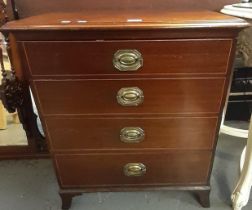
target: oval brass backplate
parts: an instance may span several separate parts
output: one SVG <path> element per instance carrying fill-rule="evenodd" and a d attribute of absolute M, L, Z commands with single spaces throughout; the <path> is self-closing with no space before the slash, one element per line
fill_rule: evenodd
<path fill-rule="evenodd" d="M 127 127 L 123 128 L 120 132 L 120 138 L 122 142 L 127 143 L 138 143 L 144 140 L 145 136 L 145 133 L 143 129 L 139 127 Z"/>
<path fill-rule="evenodd" d="M 132 49 L 126 49 L 122 50 L 118 50 L 114 55 L 113 59 L 113 63 L 114 67 L 120 71 L 135 71 L 137 70 L 143 66 L 143 59 L 141 54 L 138 50 Z"/>
<path fill-rule="evenodd" d="M 125 165 L 124 168 L 124 174 L 127 176 L 143 176 L 146 172 L 146 166 L 142 163 L 129 163 Z"/>
<path fill-rule="evenodd" d="M 143 103 L 144 98 L 143 91 L 137 87 L 130 87 L 126 88 L 122 88 L 118 91 L 117 96 L 117 101 L 120 105 L 125 106 L 137 106 Z"/>

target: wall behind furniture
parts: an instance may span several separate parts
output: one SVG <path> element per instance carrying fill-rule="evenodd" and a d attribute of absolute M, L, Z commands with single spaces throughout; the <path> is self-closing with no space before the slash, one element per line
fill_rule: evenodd
<path fill-rule="evenodd" d="M 132 8 L 136 9 L 143 8 L 154 8 L 158 5 L 159 7 L 175 9 L 181 8 L 184 9 L 201 9 L 199 8 L 214 10 L 220 10 L 223 6 L 227 4 L 231 4 L 239 2 L 239 0 L 178 0 L 118 0 L 91 0 L 93 1 L 87 0 L 15 0 L 17 9 L 18 7 L 19 13 L 21 18 L 25 17 L 39 14 L 47 12 L 61 11 L 68 12 L 76 11 L 80 11 L 87 8 L 89 9 L 100 8 L 107 8 L 111 7 L 118 8 Z"/>

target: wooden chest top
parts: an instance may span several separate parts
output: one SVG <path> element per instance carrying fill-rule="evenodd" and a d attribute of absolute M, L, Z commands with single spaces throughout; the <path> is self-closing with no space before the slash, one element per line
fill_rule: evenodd
<path fill-rule="evenodd" d="M 15 21 L 10 22 L 3 26 L 1 30 L 5 31 L 18 30 L 65 30 L 72 29 L 70 30 L 93 29 L 130 29 L 143 29 L 150 28 L 148 29 L 159 28 L 171 29 L 204 28 L 229 28 L 244 27 L 249 24 L 241 19 L 221 14 L 216 12 L 206 11 L 171 11 L 166 9 L 144 10 L 143 9 L 127 10 L 105 9 L 107 10 L 84 10 L 83 12 L 71 13 L 48 13 L 36 16 L 34 16 Z"/>

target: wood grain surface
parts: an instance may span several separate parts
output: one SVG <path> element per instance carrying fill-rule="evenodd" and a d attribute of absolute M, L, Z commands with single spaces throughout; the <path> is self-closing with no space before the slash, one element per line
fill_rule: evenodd
<path fill-rule="evenodd" d="M 225 74 L 226 72 L 232 44 L 232 40 L 225 39 L 221 40 L 211 40 L 205 39 L 186 40 L 182 40 L 136 41 L 94 41 L 80 42 L 76 41 L 70 42 L 40 42 L 36 41 L 30 42 L 24 42 L 24 46 L 27 57 L 27 61 L 32 75 L 89 75 L 109 75 L 116 74 L 121 75 L 128 74 L 137 75 L 152 74 L 153 76 L 156 74 L 194 74 L 199 73 L 206 74 L 208 73 Z M 127 49 L 137 50 L 141 53 L 143 60 L 143 66 L 136 71 L 119 72 L 113 65 L 114 54 L 119 50 Z"/>
<path fill-rule="evenodd" d="M 153 114 L 176 114 L 219 113 L 224 88 L 225 80 L 224 78 L 192 78 L 190 79 L 128 79 L 82 80 L 60 80 L 34 81 L 34 83 L 40 106 L 43 115 L 70 115 L 75 114 L 79 115 L 84 114 L 133 114 L 137 115 L 146 113 Z M 143 92 L 144 98 L 144 102 L 138 106 L 125 107 L 117 103 L 117 97 L 118 91 L 122 88 L 128 88 L 131 87 L 139 87 Z"/>
<path fill-rule="evenodd" d="M 158 152 L 131 152 L 123 153 L 85 154 L 55 155 L 55 161 L 59 176 L 61 187 L 66 188 L 96 187 L 115 186 L 132 186 L 143 185 L 147 186 L 168 185 L 182 185 L 186 183 L 188 185 L 207 185 L 207 178 L 211 156 L 211 151 L 175 151 L 171 152 L 163 151 Z M 129 177 L 124 175 L 123 168 L 127 163 L 143 163 L 146 167 L 146 174 L 139 177 Z"/>
<path fill-rule="evenodd" d="M 217 117 L 192 117 L 170 118 L 166 117 L 154 118 L 143 116 L 145 117 L 117 117 L 84 117 L 50 117 L 46 118 L 46 123 L 48 130 L 50 143 L 51 143 L 51 151 L 63 151 L 72 152 L 88 150 L 102 151 L 103 150 L 121 150 L 130 149 L 134 150 L 139 149 L 213 149 L 214 138 L 217 127 Z M 127 127 L 138 127 L 144 130 L 145 135 L 144 140 L 138 143 L 125 143 L 120 140 L 120 131 Z"/>
<path fill-rule="evenodd" d="M 1 30 L 43 30 L 63 30 L 102 29 L 114 29 L 118 28 L 123 29 L 144 29 L 149 28 L 153 29 L 158 28 L 182 29 L 199 28 L 235 28 L 233 27 L 241 28 L 249 25 L 246 21 L 239 18 L 233 17 L 219 13 L 210 11 L 184 10 L 182 16 L 180 10 L 167 10 L 167 8 L 153 9 L 123 9 L 113 8 L 111 9 L 100 9 L 86 10 L 82 12 L 66 13 L 59 12 L 55 13 L 48 13 L 30 17 L 15 21 L 9 22 L 3 26 Z"/>

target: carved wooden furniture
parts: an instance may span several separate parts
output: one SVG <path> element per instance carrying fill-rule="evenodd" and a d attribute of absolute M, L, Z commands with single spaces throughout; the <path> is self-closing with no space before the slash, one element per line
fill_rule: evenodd
<path fill-rule="evenodd" d="M 22 91 L 23 99 L 23 104 L 17 107 L 16 106 L 12 107 L 7 105 L 8 101 L 4 100 L 4 104 L 9 111 L 13 112 L 17 109 L 20 120 L 26 133 L 28 145 L 16 146 L 6 146 L 0 147 L 0 158 L 19 158 L 42 157 L 48 157 L 47 151 L 47 146 L 45 145 L 45 141 L 38 130 L 37 124 L 36 123 L 37 117 L 34 113 L 32 106 L 30 93 L 28 86 Z M 0 24 L 1 26 L 7 22 L 14 19 L 18 15 L 13 15 L 13 11 L 15 11 L 14 5 L 14 0 L 8 1 L 6 6 L 5 2 L 7 1 L 0 0 Z M 15 81 L 13 79 L 10 83 L 10 79 L 14 77 L 12 77 L 12 73 L 15 73 L 15 71 L 11 71 L 12 64 L 10 68 L 2 65 L 1 70 L 2 75 L 4 76 L 2 82 L 4 83 L 0 85 L 1 93 L 1 99 L 6 99 L 5 94 L 8 93 L 7 89 L 9 88 L 8 84 Z M 8 37 L 6 41 L 2 40 L 2 35 L 1 40 L 3 45 L 8 47 Z M 18 103 L 14 99 L 11 103 Z M 9 53 L 10 51 L 9 47 L 8 49 Z"/>
<path fill-rule="evenodd" d="M 221 115 L 227 92 L 238 32 L 247 25 L 246 21 L 217 13 L 205 11 L 170 11 L 157 6 L 150 9 L 148 5 L 144 8 L 121 10 L 112 6 L 108 9 L 98 8 L 81 12 L 44 14 L 7 23 L 0 30 L 10 41 L 16 75 L 24 88 L 31 85 L 49 144 L 59 183 L 63 209 L 69 209 L 73 196 L 84 192 L 159 189 L 194 190 L 204 208 L 209 206 L 210 178 Z"/>
<path fill-rule="evenodd" d="M 7 112 L 4 107 L 3 103 L 2 102 L 0 97 L 0 130 L 2 129 L 6 129 L 7 127 Z M 20 123 L 17 112 L 15 112 L 10 114 L 12 118 L 12 122 L 17 124 Z M 0 65 L 7 66 L 7 68 L 10 66 L 8 58 L 5 54 L 3 59 L 2 57 L 1 59 L 2 61 L 0 62 L 4 62 Z M 2 49 L 0 47 L 0 54 L 1 54 L 0 57 L 3 53 L 2 52 Z M 0 80 L 2 80 L 2 75 L 0 75 Z M 1 81 L 0 84 L 1 86 Z M 0 46 L 1 47 L 3 46 Z"/>

